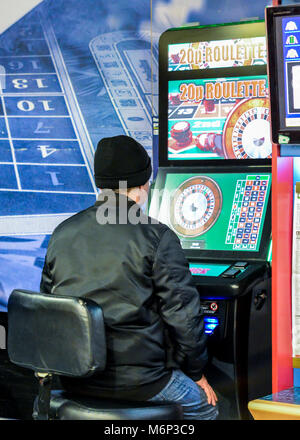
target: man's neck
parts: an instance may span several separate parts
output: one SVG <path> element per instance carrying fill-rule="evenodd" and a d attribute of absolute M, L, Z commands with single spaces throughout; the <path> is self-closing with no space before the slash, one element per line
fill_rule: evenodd
<path fill-rule="evenodd" d="M 131 201 L 135 202 L 133 203 L 138 203 L 137 200 L 137 199 L 134 194 L 130 194 L 130 192 L 122 191 L 116 191 L 109 189 L 104 189 L 98 194 L 97 199 L 97 201 L 102 201 L 103 194 L 104 196 L 106 192 L 109 194 L 113 193 L 115 197 L 118 197 L 120 195 L 124 197 L 125 197 Z"/>
<path fill-rule="evenodd" d="M 125 191 L 124 192 L 122 191 L 118 191 L 117 194 L 120 194 L 127 197 L 129 199 L 135 202 L 136 203 L 138 203 L 137 197 L 134 193 Z"/>

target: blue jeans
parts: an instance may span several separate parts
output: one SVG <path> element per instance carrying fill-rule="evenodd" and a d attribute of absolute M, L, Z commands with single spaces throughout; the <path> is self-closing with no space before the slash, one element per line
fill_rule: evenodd
<path fill-rule="evenodd" d="M 218 411 L 217 407 L 210 404 L 208 404 L 206 395 L 203 389 L 196 384 L 193 380 L 188 377 L 180 370 L 174 370 L 170 379 L 166 386 L 156 395 L 148 401 L 169 401 L 181 404 L 184 414 L 184 419 L 213 420 L 218 416 Z"/>

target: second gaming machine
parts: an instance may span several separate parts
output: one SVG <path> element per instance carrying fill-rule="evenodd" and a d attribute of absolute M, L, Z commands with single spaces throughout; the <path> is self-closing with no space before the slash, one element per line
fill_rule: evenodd
<path fill-rule="evenodd" d="M 207 376 L 212 385 L 221 395 L 221 419 L 248 419 L 247 403 L 254 398 L 271 392 L 271 272 L 270 268 L 271 232 L 271 156 L 270 123 L 266 53 L 265 25 L 263 21 L 211 26 L 170 29 L 161 36 L 159 48 L 159 166 L 148 214 L 168 225 L 178 235 L 189 262 L 192 275 L 200 295 L 205 318 L 205 327 L 208 338 L 210 361 Z"/>

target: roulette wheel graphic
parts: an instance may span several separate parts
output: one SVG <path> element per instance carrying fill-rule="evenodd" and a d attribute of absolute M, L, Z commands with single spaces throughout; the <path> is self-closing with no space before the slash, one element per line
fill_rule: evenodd
<path fill-rule="evenodd" d="M 181 184 L 176 190 L 171 203 L 170 216 L 171 227 L 180 235 L 190 237 L 198 236 L 209 230 L 217 220 L 220 214 L 222 206 L 222 193 L 217 183 L 212 179 L 206 176 L 199 175 L 188 179 Z"/>
<path fill-rule="evenodd" d="M 253 98 L 240 101 L 229 113 L 224 127 L 222 143 L 225 157 L 229 159 L 267 158 L 271 158 L 272 149 L 272 145 L 270 137 L 270 120 L 269 103 L 268 98 Z"/>

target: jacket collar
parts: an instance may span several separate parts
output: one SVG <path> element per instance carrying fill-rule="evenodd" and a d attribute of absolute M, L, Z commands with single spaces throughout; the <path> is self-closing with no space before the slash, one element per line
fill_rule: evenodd
<path fill-rule="evenodd" d="M 116 193 L 110 190 L 102 190 L 100 194 L 99 194 L 96 203 L 95 201 L 95 206 L 99 206 L 105 203 L 110 206 L 120 207 L 120 206 L 129 208 L 136 204 L 134 201 L 125 195 L 124 194 Z M 101 197 L 99 200 L 99 196 Z"/>

